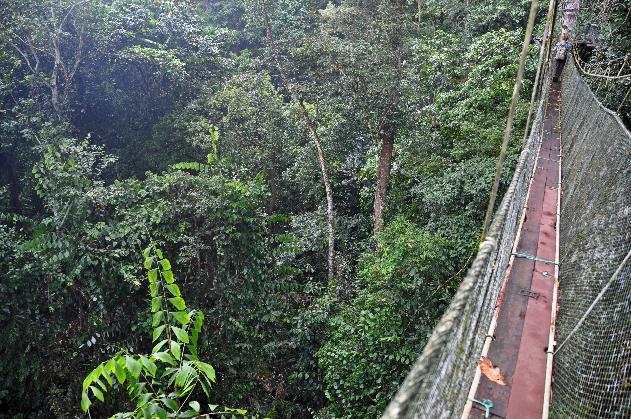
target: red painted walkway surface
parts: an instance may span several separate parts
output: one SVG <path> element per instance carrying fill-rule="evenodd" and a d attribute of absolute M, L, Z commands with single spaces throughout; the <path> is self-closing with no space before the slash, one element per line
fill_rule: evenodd
<path fill-rule="evenodd" d="M 555 265 L 523 256 L 515 256 L 510 263 L 504 294 L 500 298 L 500 308 L 498 322 L 488 356 L 495 366 L 499 367 L 506 379 L 507 386 L 499 385 L 482 376 L 475 398 L 479 400 L 491 400 L 494 405 L 490 412 L 490 418 L 542 418 L 545 385 L 546 355 L 549 334 L 555 276 Z M 556 234 L 560 137 L 558 128 L 560 88 L 557 83 L 552 83 L 544 121 L 544 133 L 535 171 L 531 181 L 524 219 L 521 229 L 516 253 L 551 261 L 555 261 L 556 249 Z M 475 402 L 470 417 L 484 418 L 484 408 Z"/>

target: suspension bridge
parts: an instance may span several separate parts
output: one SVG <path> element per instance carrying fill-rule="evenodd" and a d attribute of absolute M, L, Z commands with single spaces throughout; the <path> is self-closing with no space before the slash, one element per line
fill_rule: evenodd
<path fill-rule="evenodd" d="M 382 418 L 614 418 L 631 417 L 631 225 L 631 134 L 617 115 L 602 105 L 583 79 L 570 55 L 559 84 L 550 81 L 553 24 L 556 2 L 551 3 L 531 105 L 535 117 L 510 184 L 484 237 L 475 260 L 420 356 L 385 412 Z"/>

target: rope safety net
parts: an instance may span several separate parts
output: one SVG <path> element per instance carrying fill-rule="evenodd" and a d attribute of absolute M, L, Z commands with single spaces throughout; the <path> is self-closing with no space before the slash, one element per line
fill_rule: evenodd
<path fill-rule="evenodd" d="M 631 261 L 624 262 L 631 249 L 631 135 L 617 115 L 601 105 L 580 75 L 572 60 L 568 60 L 563 76 L 561 118 L 563 163 L 560 238 L 560 272 L 559 313 L 557 321 L 556 352 L 554 356 L 554 380 L 550 416 L 555 417 L 589 418 L 631 417 Z"/>

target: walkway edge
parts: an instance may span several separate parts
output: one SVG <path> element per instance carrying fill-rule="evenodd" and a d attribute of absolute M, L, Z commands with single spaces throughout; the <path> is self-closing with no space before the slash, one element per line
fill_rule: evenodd
<path fill-rule="evenodd" d="M 556 343 L 555 337 L 556 335 L 556 320 L 558 309 L 558 303 L 560 248 L 560 218 L 561 206 L 562 188 L 563 142 L 563 132 L 561 128 L 559 135 L 559 162 L 557 206 L 556 217 L 556 238 L 555 267 L 554 276 L 555 280 L 552 298 L 553 297 L 551 313 L 550 327 L 547 351 L 546 375 L 544 393 L 544 399 L 542 419 L 548 419 L 552 388 L 552 381 L 554 350 Z M 559 112 L 559 124 L 561 121 L 561 112 L 563 111 L 560 107 Z M 561 90 L 560 94 L 564 93 Z"/>

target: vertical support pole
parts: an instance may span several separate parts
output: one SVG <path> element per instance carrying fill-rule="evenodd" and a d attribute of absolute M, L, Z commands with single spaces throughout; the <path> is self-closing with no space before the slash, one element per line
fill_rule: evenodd
<path fill-rule="evenodd" d="M 524 133 L 523 142 L 525 143 L 528 136 L 535 102 L 540 91 L 540 84 L 542 84 L 545 79 L 545 69 L 548 62 L 550 49 L 549 48 L 553 30 L 556 11 L 557 0 L 550 0 L 543 37 L 541 43 L 539 61 L 532 92 L 529 110 Z"/>
<path fill-rule="evenodd" d="M 530 10 L 529 17 L 521 52 L 519 66 L 513 91 L 510 108 L 499 157 L 496 166 L 495 176 L 483 225 L 481 241 L 485 239 L 493 213 L 503 167 L 510 138 L 512 133 L 514 118 L 522 82 L 525 67 L 525 63 L 531 38 L 535 20 L 538 2 L 537 0 L 532 0 Z"/>

